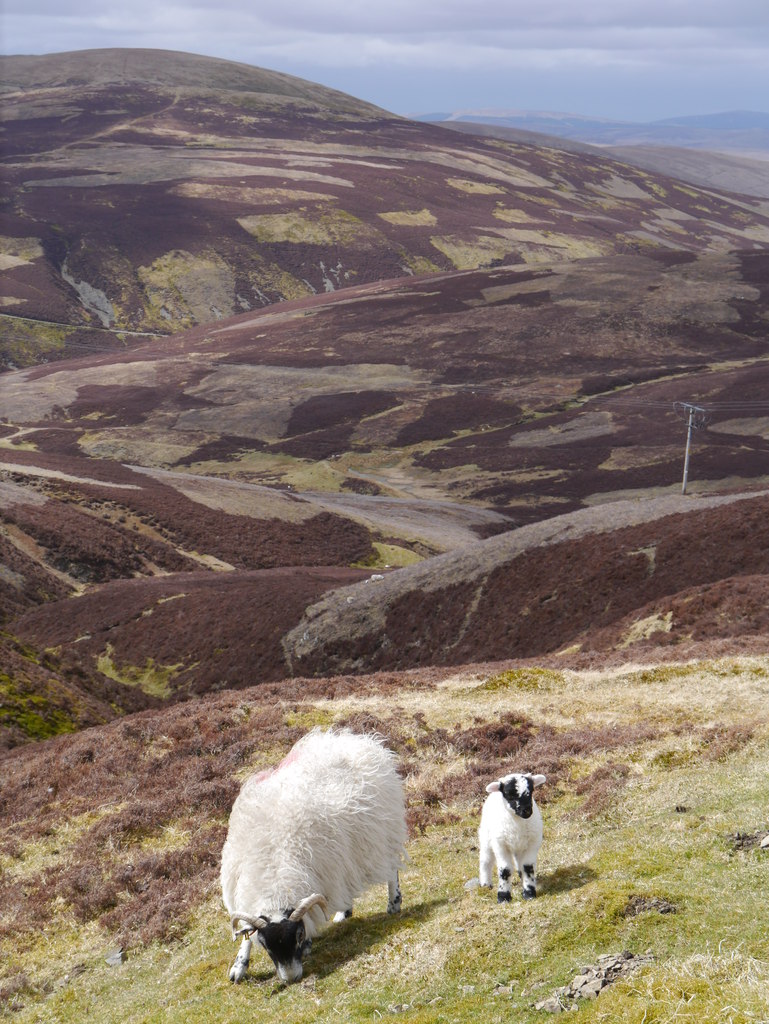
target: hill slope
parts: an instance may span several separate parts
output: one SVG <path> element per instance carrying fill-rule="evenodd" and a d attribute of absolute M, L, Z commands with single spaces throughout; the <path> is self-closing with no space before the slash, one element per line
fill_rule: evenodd
<path fill-rule="evenodd" d="M 729 111 L 717 114 L 684 116 L 647 122 L 631 122 L 554 112 L 465 110 L 452 113 L 418 115 L 421 119 L 485 125 L 501 130 L 512 129 L 545 134 L 575 142 L 603 146 L 669 146 L 757 155 L 769 153 L 769 113 L 757 111 Z"/>
<path fill-rule="evenodd" d="M 769 243 L 769 211 L 753 200 L 715 194 L 604 158 L 497 140 L 458 136 L 443 129 L 398 118 L 348 97 L 279 74 L 189 55 L 120 50 L 9 58 L 3 62 L 6 119 L 2 173 L 10 198 L 0 224 L 5 270 L 2 365 L 20 366 L 89 348 L 122 348 L 136 331 L 163 335 L 275 302 L 403 275 L 671 247 L 698 252 L 763 247 Z"/>
<path fill-rule="evenodd" d="M 753 154 L 747 155 L 737 152 L 718 152 L 684 147 L 679 145 L 642 143 L 599 147 L 571 139 L 523 129 L 465 121 L 440 121 L 441 126 L 458 132 L 587 154 L 609 156 L 624 163 L 640 167 L 677 180 L 724 192 L 735 192 L 764 199 L 769 198 L 769 160 Z"/>
<path fill-rule="evenodd" d="M 13 751 L 0 760 L 4 783 L 0 797 L 0 993 L 14 1020 L 80 1024 L 97 1006 L 102 1021 L 136 1024 L 161 1017 L 168 1024 L 216 1024 L 262 1013 L 285 1024 L 343 1018 L 355 1024 L 394 1014 L 434 1024 L 447 1019 L 463 1024 L 496 1017 L 534 1024 L 544 1018 L 540 1008 L 590 965 L 597 970 L 622 951 L 626 968 L 591 1001 L 560 992 L 564 1006 L 579 1006 L 581 1020 L 634 1024 L 641 1016 L 674 1019 L 684 990 L 692 1020 L 718 1021 L 725 1001 L 734 1020 L 763 1020 L 769 1010 L 764 913 L 766 854 L 758 845 L 766 837 L 766 656 L 685 666 L 580 672 L 502 665 L 472 666 L 450 675 L 427 670 L 230 691 Z M 378 730 L 394 748 L 404 773 L 411 828 L 402 915 L 386 916 L 383 885 L 356 902 L 354 917 L 315 939 L 302 985 L 276 985 L 272 966 L 256 944 L 247 980 L 232 987 L 226 973 L 235 953 L 218 891 L 217 870 L 229 809 L 243 776 L 277 763 L 299 736 L 318 722 Z M 464 888 L 477 871 L 477 823 L 486 783 L 513 768 L 547 774 L 538 795 L 545 823 L 537 900 L 498 905 L 494 893 Z"/>
<path fill-rule="evenodd" d="M 114 357 L 96 356 L 2 375 L 0 397 L 9 420 L 0 443 L 5 556 L 11 573 L 0 581 L 7 629 L 37 651 L 54 650 L 47 667 L 64 682 L 78 669 L 78 689 L 129 710 L 216 689 L 301 675 L 553 654 L 571 647 L 575 663 L 637 644 L 667 658 L 711 641 L 721 651 L 765 642 L 763 608 L 769 540 L 761 524 L 766 497 L 766 338 L 769 256 L 669 255 L 454 273 L 356 288 L 249 314 Z M 694 437 L 688 498 L 679 498 L 685 428 L 674 402 L 695 399 L 711 410 L 709 426 Z M 39 683 L 20 680 L 9 742 L 25 737 L 24 699 Z M 75 694 L 48 706 L 71 722 L 90 722 Z"/>

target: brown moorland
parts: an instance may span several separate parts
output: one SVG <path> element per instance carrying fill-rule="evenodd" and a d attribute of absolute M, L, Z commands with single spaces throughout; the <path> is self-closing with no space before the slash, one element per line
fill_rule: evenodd
<path fill-rule="evenodd" d="M 400 119 L 337 93 L 258 69 L 186 55 L 96 51 L 9 60 L 7 173 L 19 187 L 5 262 L 11 289 L 23 279 L 64 304 L 51 312 L 29 306 L 37 342 L 46 341 L 45 315 L 68 329 L 112 331 L 111 349 L 68 359 L 54 341 L 11 362 L 51 361 L 0 375 L 3 572 L 0 576 L 1 624 L 30 667 L 7 678 L 7 743 L 204 692 L 287 677 L 515 657 L 591 656 L 653 646 L 664 659 L 704 639 L 760 644 L 766 545 L 761 520 L 769 439 L 765 401 L 769 310 L 769 221 L 760 201 L 702 191 L 585 153 L 457 134 Z M 708 427 L 695 435 L 688 498 L 679 499 L 687 401 L 702 406 Z M 162 329 L 174 336 L 144 339 L 114 332 Z M 35 701 L 39 685 L 57 699 Z M 121 253 L 119 274 L 106 241 Z"/>
<path fill-rule="evenodd" d="M 685 999 L 692 1020 L 764 1019 L 769 1008 L 763 920 L 769 551 L 766 399 L 769 261 L 766 205 L 546 145 L 460 139 L 289 77 L 187 55 L 96 51 L 9 60 L 7 176 L 15 204 L 4 211 L 5 347 L 0 404 L 0 1003 L 18 1022 L 147 1021 L 199 1024 L 256 1014 L 301 1024 L 344 1017 L 356 1023 L 402 1013 L 429 1022 L 512 1018 L 535 1024 L 554 989 L 608 950 L 644 950 L 642 973 L 613 982 L 580 1012 L 588 1020 L 674 1019 Z M 372 897 L 316 943 L 304 985 L 277 989 L 256 956 L 246 985 L 232 986 L 216 875 L 228 812 L 243 777 L 277 762 L 310 727 L 334 724 L 380 733 L 398 754 L 408 799 L 410 870 L 404 874 L 404 913 L 394 921 Z M 546 773 L 540 900 L 503 905 L 464 882 L 477 869 L 476 826 L 487 781 L 511 769 Z M 699 407 L 687 495 L 680 494 L 687 401 Z"/>
<path fill-rule="evenodd" d="M 119 351 L 145 333 L 162 336 L 273 303 L 400 276 L 505 264 L 523 265 L 645 251 L 723 252 L 764 248 L 769 240 L 769 214 L 760 199 L 688 184 L 614 160 L 599 152 L 581 153 L 544 144 L 460 135 L 438 126 L 410 121 L 321 86 L 267 70 L 189 54 L 124 49 L 7 57 L 1 62 L 4 117 L 3 185 L 10 200 L 0 217 L 0 241 L 4 274 L 1 365 L 15 367 L 95 349 Z"/>
<path fill-rule="evenodd" d="M 564 649 L 624 651 L 630 645 L 669 659 L 702 639 L 755 648 L 766 632 L 760 616 L 745 613 L 762 599 L 765 545 L 762 521 L 768 445 L 764 393 L 769 255 L 753 254 L 627 256 L 534 268 L 501 267 L 379 283 L 272 307 L 115 355 L 94 355 L 3 374 L 0 389 L 6 416 L 0 463 L 7 571 L 0 582 L 6 630 L 55 662 L 61 688 L 77 669 L 77 687 L 124 710 L 263 679 L 514 657 L 546 657 Z M 694 436 L 688 496 L 679 497 L 686 425 L 675 403 L 694 400 L 706 408 L 710 422 Z M 19 726 L 19 709 L 35 690 L 17 680 L 6 723 L 13 743 L 35 731 Z M 74 696 L 50 707 L 84 724 L 92 713 Z M 372 573 L 388 576 L 331 597 L 322 593 Z M 684 599 L 695 585 L 709 590 L 707 601 Z"/>

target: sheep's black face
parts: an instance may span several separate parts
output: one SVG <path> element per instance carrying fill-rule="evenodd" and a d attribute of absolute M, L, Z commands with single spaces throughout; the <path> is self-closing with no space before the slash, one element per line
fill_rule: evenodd
<path fill-rule="evenodd" d="M 531 817 L 533 810 L 533 787 L 531 779 L 523 775 L 512 775 L 503 781 L 500 787 L 500 791 L 514 813 L 524 819 Z"/>
<path fill-rule="evenodd" d="M 288 910 L 286 919 L 269 923 L 257 931 L 258 942 L 264 947 L 275 965 L 280 980 L 287 983 L 299 981 L 302 976 L 302 959 L 309 951 L 312 941 L 307 939 L 304 923 L 300 920 L 296 921 L 288 920 Z"/>

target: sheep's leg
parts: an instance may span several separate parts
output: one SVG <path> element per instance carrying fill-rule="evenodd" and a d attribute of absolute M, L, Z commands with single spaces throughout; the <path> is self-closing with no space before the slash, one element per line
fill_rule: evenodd
<path fill-rule="evenodd" d="M 479 883 L 481 887 L 489 888 L 493 888 L 493 871 L 495 859 L 494 854 L 490 846 L 482 844 L 479 855 Z"/>
<path fill-rule="evenodd" d="M 351 917 L 353 913 L 352 905 L 345 910 L 336 912 L 333 918 L 333 923 L 339 923 Z"/>
<path fill-rule="evenodd" d="M 537 894 L 536 873 L 536 852 L 527 851 L 526 854 L 516 859 L 516 865 L 519 877 L 522 883 L 522 895 L 525 900 L 536 898 Z"/>
<path fill-rule="evenodd" d="M 388 895 L 387 914 L 395 914 L 401 912 L 402 900 L 402 896 L 399 884 L 399 876 L 396 871 L 394 879 L 388 882 Z"/>
<path fill-rule="evenodd" d="M 252 941 L 247 935 L 243 939 L 236 958 L 229 972 L 229 978 L 231 982 L 237 983 L 241 981 L 246 974 L 249 964 L 252 946 Z"/>
<path fill-rule="evenodd" d="M 536 864 L 523 862 L 521 878 L 523 886 L 523 899 L 532 899 L 537 896 L 536 879 Z"/>
<path fill-rule="evenodd" d="M 492 848 L 496 860 L 498 871 L 498 880 L 497 899 L 498 903 L 502 903 L 511 901 L 511 879 L 513 872 L 513 867 L 511 855 L 511 851 L 506 846 L 499 842 L 492 841 Z"/>
<path fill-rule="evenodd" d="M 512 898 L 511 893 L 511 887 L 512 867 L 506 863 L 500 863 L 498 873 L 499 881 L 497 893 L 497 899 L 498 903 L 510 902 Z"/>

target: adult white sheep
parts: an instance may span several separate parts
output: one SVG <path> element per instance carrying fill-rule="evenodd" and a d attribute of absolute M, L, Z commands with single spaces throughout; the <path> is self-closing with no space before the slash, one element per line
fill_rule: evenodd
<path fill-rule="evenodd" d="M 523 883 L 523 899 L 531 899 L 537 896 L 536 879 L 536 861 L 543 837 L 543 828 L 541 815 L 532 791 L 546 781 L 545 775 L 511 773 L 487 785 L 486 792 L 490 794 L 484 802 L 479 829 L 479 881 L 481 886 L 491 888 L 493 884 L 492 874 L 495 861 L 498 869 L 498 902 L 509 902 L 511 898 L 511 875 L 514 866 Z"/>
<path fill-rule="evenodd" d="M 221 880 L 224 904 L 231 917 L 233 937 L 244 936 L 229 976 L 233 982 L 241 981 L 248 967 L 254 934 L 272 959 L 282 982 L 296 982 L 302 977 L 302 960 L 309 952 L 312 939 L 331 912 L 336 912 L 335 921 L 351 915 L 354 899 L 377 883 L 388 883 L 388 914 L 401 909 L 398 869 L 403 864 L 406 831 L 404 794 L 394 755 L 377 736 L 356 734 L 346 729 L 324 731 L 316 728 L 302 738 L 278 766 L 253 776 L 244 783 L 231 811 L 227 838 L 222 851 Z"/>

